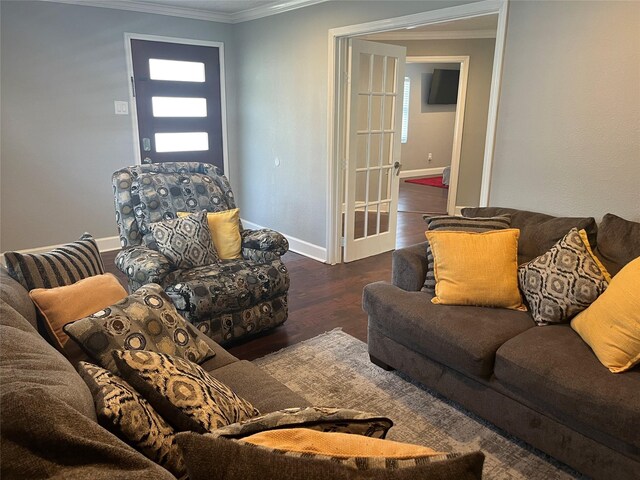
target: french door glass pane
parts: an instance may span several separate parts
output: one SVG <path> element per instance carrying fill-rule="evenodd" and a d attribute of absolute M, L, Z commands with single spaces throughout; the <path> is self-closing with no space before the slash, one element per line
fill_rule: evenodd
<path fill-rule="evenodd" d="M 178 61 L 174 60 L 158 59 L 150 58 L 149 63 L 150 79 L 155 80 L 177 81 L 194 82 L 205 82 L 205 68 L 204 63 L 200 62 Z"/>
<path fill-rule="evenodd" d="M 207 117 L 207 103 L 205 98 L 175 97 L 159 97 L 153 96 L 152 101 L 153 117 Z"/>
<path fill-rule="evenodd" d="M 207 151 L 209 148 L 208 132 L 181 132 L 179 133 L 156 133 L 155 138 L 156 152 L 175 152 L 198 151 Z"/>

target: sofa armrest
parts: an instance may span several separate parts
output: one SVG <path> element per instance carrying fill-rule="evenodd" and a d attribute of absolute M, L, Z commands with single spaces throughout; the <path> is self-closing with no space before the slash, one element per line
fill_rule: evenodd
<path fill-rule="evenodd" d="M 161 253 L 143 246 L 135 246 L 120 251 L 116 256 L 115 263 L 118 269 L 126 275 L 129 281 L 129 286 L 131 290 L 136 289 L 140 286 L 149 283 L 156 283 L 163 285 L 164 278 L 172 271 L 176 270 L 176 267 Z"/>
<path fill-rule="evenodd" d="M 392 259 L 392 284 L 406 291 L 420 291 L 425 281 L 427 270 L 427 263 L 426 250 L 428 242 L 424 242 L 394 251 Z"/>
<path fill-rule="evenodd" d="M 280 233 L 269 229 L 262 229 L 258 230 L 245 230 L 241 231 L 243 254 L 245 249 L 252 250 L 256 250 L 264 252 L 271 252 L 279 256 L 283 255 L 288 251 L 289 247 L 287 239 Z"/>

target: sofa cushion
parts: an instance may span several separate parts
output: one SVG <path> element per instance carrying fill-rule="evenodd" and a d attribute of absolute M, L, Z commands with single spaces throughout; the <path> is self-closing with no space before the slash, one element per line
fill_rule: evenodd
<path fill-rule="evenodd" d="M 593 217 L 556 217 L 541 213 L 502 207 L 467 207 L 462 210 L 463 215 L 467 217 L 491 217 L 499 215 L 511 215 L 511 228 L 517 228 L 521 230 L 518 251 L 520 264 L 530 261 L 546 252 L 572 228 L 585 229 L 591 246 L 596 247 L 597 224 Z"/>
<path fill-rule="evenodd" d="M 538 411 L 547 412 L 572 428 L 582 432 L 595 431 L 602 432 L 636 447 L 640 447 L 640 394 L 640 369 L 636 368 L 622 374 L 614 374 L 601 364 L 586 343 L 567 325 L 556 325 L 530 329 L 508 341 L 498 349 L 494 368 L 495 376 L 502 385 L 530 401 Z"/>
<path fill-rule="evenodd" d="M 0 301 L 5 302 L 19 313 L 32 326 L 37 329 L 38 326 L 35 307 L 29 296 L 26 288 L 10 276 L 8 271 L 4 267 L 0 266 Z"/>
<path fill-rule="evenodd" d="M 267 373 L 248 361 L 241 360 L 208 372 L 211 376 L 228 386 L 239 396 L 247 400 L 263 413 L 267 413 L 287 408 L 308 406 L 309 402 L 301 396 L 294 392 Z"/>
<path fill-rule="evenodd" d="M 235 207 L 231 190 L 225 192 L 212 176 L 200 173 L 180 172 L 168 172 L 162 173 L 146 172 L 140 173 L 133 183 L 133 189 L 137 189 L 140 203 L 135 207 L 135 216 L 141 233 L 144 237 L 144 242 L 148 244 L 152 243 L 149 227 L 151 223 L 177 218 L 177 212 L 184 211 L 194 213 L 204 209 L 210 212 L 216 212 Z"/>
<path fill-rule="evenodd" d="M 640 223 L 626 220 L 611 213 L 605 215 L 598 228 L 597 239 L 597 247 L 595 252 L 600 258 L 611 275 L 615 275 L 621 268 L 635 258 L 640 257 Z"/>
<path fill-rule="evenodd" d="M 88 388 L 66 358 L 42 338 L 38 333 L 19 313 L 4 302 L 0 302 L 0 390 L 3 396 L 12 392 L 33 391 L 42 391 L 55 398 L 80 415 L 95 421 L 96 417 L 94 409 L 93 399 Z M 2 420 L 8 419 L 6 413 L 2 411 Z"/>
<path fill-rule="evenodd" d="M 492 374 L 495 353 L 503 343 L 535 325 L 530 315 L 526 312 L 505 309 L 465 306 L 433 305 L 429 294 L 422 292 L 407 292 L 385 282 L 378 282 L 365 286 L 363 298 L 364 309 L 368 312 L 370 325 L 397 342 L 436 361 L 468 375 L 487 377 Z"/>

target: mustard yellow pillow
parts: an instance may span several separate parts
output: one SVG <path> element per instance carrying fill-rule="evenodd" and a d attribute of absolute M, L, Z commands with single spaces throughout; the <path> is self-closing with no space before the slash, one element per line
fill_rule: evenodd
<path fill-rule="evenodd" d="M 75 321 L 97 312 L 127 297 L 128 293 L 113 274 L 107 273 L 85 278 L 70 285 L 46 289 L 38 288 L 29 291 L 30 297 L 44 318 L 46 327 L 52 339 L 56 344 L 57 348 L 64 353 L 66 344 L 69 338 L 63 330 L 65 324 Z"/>
<path fill-rule="evenodd" d="M 253 444 L 285 451 L 305 453 L 335 457 L 371 457 L 406 458 L 445 455 L 444 453 L 422 446 L 369 437 L 361 435 L 336 432 L 323 432 L 306 428 L 291 428 L 264 431 L 244 438 L 241 441 Z"/>
<path fill-rule="evenodd" d="M 241 258 L 241 240 L 239 218 L 239 208 L 213 213 L 207 213 L 207 220 L 211 233 L 214 245 L 220 259 L 234 259 Z M 178 212 L 178 217 L 183 217 L 190 214 L 187 212 Z"/>
<path fill-rule="evenodd" d="M 571 326 L 591 348 L 601 363 L 614 373 L 624 372 L 640 362 L 640 256 L 625 266 L 618 274 L 614 276 L 606 290 L 585 310 L 576 316 L 571 322 Z"/>
<path fill-rule="evenodd" d="M 434 259 L 434 271 L 436 283 L 435 296 L 432 300 L 433 304 L 470 305 L 525 310 L 518 287 L 518 273 L 517 255 L 519 232 L 518 228 L 479 233 L 475 232 L 445 231 L 430 231 L 424 232 L 431 246 Z"/>

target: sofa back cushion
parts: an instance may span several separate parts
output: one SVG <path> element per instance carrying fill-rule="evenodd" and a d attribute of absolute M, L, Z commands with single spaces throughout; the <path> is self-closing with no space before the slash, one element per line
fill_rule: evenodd
<path fill-rule="evenodd" d="M 134 191 L 136 186 L 140 202 L 135 208 L 136 219 L 145 244 L 153 246 L 153 238 L 148 227 L 152 223 L 175 219 L 178 217 L 178 212 L 194 213 L 204 210 L 211 212 L 219 212 L 234 208 L 233 195 L 231 191 L 225 192 L 211 175 L 196 173 L 152 173 L 141 173 L 134 182 Z"/>
<path fill-rule="evenodd" d="M 520 234 L 518 250 L 518 263 L 521 264 L 529 261 L 543 254 L 550 249 L 573 228 L 586 231 L 591 247 L 596 248 L 597 223 L 593 217 L 556 217 L 541 213 L 502 207 L 468 207 L 461 210 L 464 217 L 491 217 L 501 215 L 511 215 L 511 228 L 520 229 Z"/>
<path fill-rule="evenodd" d="M 640 256 L 640 223 L 629 221 L 608 212 L 603 218 L 598 228 L 596 254 L 604 264 L 610 274 L 614 275 L 620 271 L 623 267 L 634 259 Z"/>
<path fill-rule="evenodd" d="M 28 292 L 23 286 L 10 276 L 8 272 L 4 267 L 0 266 L 0 301 L 4 302 L 14 309 L 33 327 L 37 329 L 37 320 L 35 307 L 29 296 Z"/>

